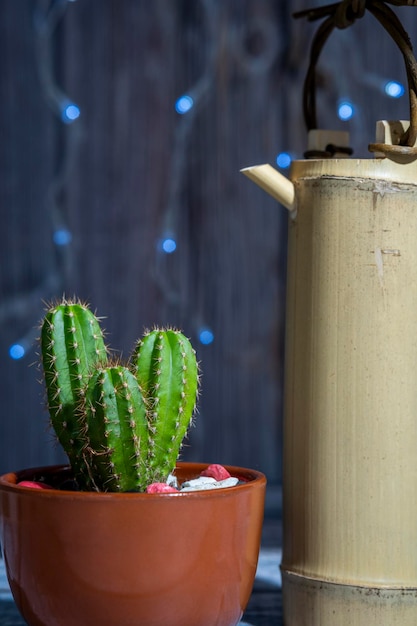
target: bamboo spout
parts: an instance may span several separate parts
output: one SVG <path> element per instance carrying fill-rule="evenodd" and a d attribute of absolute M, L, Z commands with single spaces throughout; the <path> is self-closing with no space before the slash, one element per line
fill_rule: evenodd
<path fill-rule="evenodd" d="M 242 169 L 241 172 L 279 202 L 295 216 L 295 193 L 293 183 L 281 174 L 269 164 L 264 164 L 253 166 Z"/>

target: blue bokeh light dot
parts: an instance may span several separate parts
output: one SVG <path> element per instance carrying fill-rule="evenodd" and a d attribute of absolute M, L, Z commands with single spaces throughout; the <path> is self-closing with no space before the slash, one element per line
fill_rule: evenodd
<path fill-rule="evenodd" d="M 206 345 L 210 345 L 214 340 L 214 333 L 208 328 L 204 328 L 199 331 L 199 340 L 201 344 Z"/>
<path fill-rule="evenodd" d="M 405 90 L 404 86 L 400 83 L 396 81 L 388 81 L 384 87 L 385 94 L 392 98 L 399 98 L 403 96 L 405 92 Z"/>
<path fill-rule="evenodd" d="M 64 123 L 69 124 L 75 121 L 79 117 L 81 112 L 79 108 L 76 104 L 72 103 L 68 103 L 62 107 L 61 118 Z"/>
<path fill-rule="evenodd" d="M 354 107 L 352 103 L 348 101 L 344 101 L 338 104 L 338 116 L 341 120 L 346 121 L 351 119 L 354 115 L 355 111 Z"/>
<path fill-rule="evenodd" d="M 290 167 L 292 160 L 292 158 L 290 154 L 286 152 L 282 152 L 277 155 L 276 160 L 277 165 L 282 169 L 286 169 Z"/>
<path fill-rule="evenodd" d="M 24 347 L 20 344 L 17 343 L 12 345 L 9 349 L 9 353 L 10 357 L 14 360 L 18 360 L 24 357 L 25 353 L 26 352 Z"/>
<path fill-rule="evenodd" d="M 162 242 L 162 249 L 165 253 L 170 254 L 174 252 L 176 250 L 177 246 L 176 241 L 172 238 L 165 238 Z"/>
<path fill-rule="evenodd" d="M 53 240 L 56 245 L 60 246 L 64 246 L 69 244 L 72 240 L 72 235 L 70 231 L 64 228 L 55 231 L 53 235 Z"/>
<path fill-rule="evenodd" d="M 188 95 L 184 95 L 179 98 L 178 99 L 175 104 L 175 108 L 176 112 L 180 114 L 184 114 L 188 112 L 193 106 L 194 102 L 192 97 Z"/>

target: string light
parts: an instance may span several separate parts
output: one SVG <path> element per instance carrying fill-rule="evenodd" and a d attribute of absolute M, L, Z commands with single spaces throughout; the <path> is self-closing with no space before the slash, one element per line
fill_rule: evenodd
<path fill-rule="evenodd" d="M 65 145 L 54 177 L 50 183 L 47 196 L 46 206 L 54 231 L 52 237 L 52 241 L 61 256 L 60 262 L 53 265 L 41 284 L 34 287 L 31 291 L 3 301 L 0 305 L 0 320 L 30 314 L 40 318 L 41 303 L 64 291 L 65 287 L 67 269 L 72 265 L 67 248 L 72 240 L 72 233 L 66 225 L 66 213 L 64 209 L 61 191 L 66 184 L 70 170 L 70 159 L 76 154 L 76 146 L 81 138 L 79 125 L 75 124 L 73 129 L 64 136 Z M 54 74 L 54 59 L 56 44 L 54 37 L 60 22 L 65 16 L 69 3 L 76 0 L 47 3 L 42 0 L 37 0 L 36 4 L 35 17 L 33 21 L 37 68 L 40 83 L 44 98 L 54 113 L 64 125 L 72 125 L 81 115 L 80 107 L 69 98 L 57 84 Z M 27 332 L 10 346 L 8 352 L 10 359 L 21 360 L 31 351 L 38 333 L 32 320 Z"/>
<path fill-rule="evenodd" d="M 278 166 L 282 169 L 287 169 L 291 166 L 292 159 L 291 155 L 287 152 L 280 152 L 276 158 L 276 162 Z"/>
<path fill-rule="evenodd" d="M 66 103 L 62 105 L 61 113 L 61 117 L 62 121 L 66 124 L 70 124 L 79 118 L 81 112 L 79 108 L 76 104 L 72 103 Z"/>
<path fill-rule="evenodd" d="M 212 330 L 208 328 L 201 328 L 199 332 L 199 340 L 201 344 L 206 345 L 210 345 L 214 340 L 214 334 Z"/>
<path fill-rule="evenodd" d="M 65 228 L 61 228 L 61 229 L 56 230 L 53 235 L 53 242 L 58 246 L 65 246 L 71 243 L 72 239 L 72 234 L 69 230 Z"/>
<path fill-rule="evenodd" d="M 184 95 L 179 98 L 178 99 L 175 104 L 175 109 L 180 115 L 187 113 L 194 105 L 194 101 L 192 97 L 188 95 Z"/>
<path fill-rule="evenodd" d="M 26 350 L 24 346 L 18 343 L 14 343 L 9 349 L 9 353 L 10 357 L 14 360 L 19 360 L 25 356 Z"/>
<path fill-rule="evenodd" d="M 161 243 L 161 247 L 163 252 L 167 254 L 171 254 L 176 251 L 177 245 L 175 240 L 171 237 L 166 237 L 168 238 L 163 239 Z"/>
<path fill-rule="evenodd" d="M 198 109 L 208 96 L 213 93 L 218 67 L 218 61 L 222 43 L 218 35 L 218 26 L 220 15 L 220 9 L 217 2 L 202 0 L 199 25 L 204 46 L 203 70 L 193 84 L 189 85 L 185 92 L 172 102 L 172 113 L 179 118 L 174 127 L 170 168 L 167 174 L 166 201 L 161 227 L 161 236 L 156 246 L 157 253 L 153 270 L 153 277 L 162 294 L 172 320 L 178 315 L 181 319 L 185 315 L 190 316 L 190 311 L 183 311 L 184 301 L 176 264 L 164 262 L 167 256 L 180 248 L 176 233 L 184 232 L 183 221 L 187 219 L 186 215 L 188 208 L 185 203 L 184 196 L 185 183 L 188 172 L 188 144 L 197 116 Z M 193 310 L 193 327 L 197 329 L 201 326 L 195 319 L 204 319 L 199 308 L 203 306 L 201 297 Z M 187 255 L 187 240 L 181 243 L 181 256 Z M 187 259 L 181 258 L 180 262 L 187 264 Z"/>
<path fill-rule="evenodd" d="M 403 96 L 405 92 L 405 90 L 404 86 L 400 83 L 396 81 L 388 81 L 384 87 L 385 94 L 392 98 L 399 98 Z"/>
<path fill-rule="evenodd" d="M 338 108 L 338 117 L 343 121 L 347 121 L 351 119 L 354 115 L 355 111 L 354 106 L 350 101 L 343 101 L 339 103 Z"/>

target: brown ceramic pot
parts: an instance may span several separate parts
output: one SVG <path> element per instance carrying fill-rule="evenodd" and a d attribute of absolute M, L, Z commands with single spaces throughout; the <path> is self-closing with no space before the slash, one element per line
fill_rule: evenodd
<path fill-rule="evenodd" d="M 234 626 L 239 622 L 250 596 L 256 571 L 263 518 L 266 479 L 260 472 L 228 466 L 230 473 L 245 482 L 232 488 L 177 494 L 118 494 L 34 489 L 16 486 L 20 480 L 44 480 L 52 485 L 69 475 L 69 467 L 51 467 L 10 473 L 0 477 L 0 534 L 8 577 L 15 601 L 28 626 Z M 197 476 L 207 465 L 203 464 L 179 463 L 176 471 L 179 481 Z"/>

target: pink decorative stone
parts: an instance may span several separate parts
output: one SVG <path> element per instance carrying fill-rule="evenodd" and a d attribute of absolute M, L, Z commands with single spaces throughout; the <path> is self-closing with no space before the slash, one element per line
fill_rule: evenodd
<path fill-rule="evenodd" d="M 146 493 L 178 493 L 178 490 L 171 486 L 165 483 L 153 483 L 149 485 L 148 485 L 146 489 Z"/>
<path fill-rule="evenodd" d="M 211 477 L 217 481 L 221 481 L 231 477 L 230 473 L 223 466 L 219 464 L 210 464 L 206 469 L 201 472 L 200 476 Z"/>
<path fill-rule="evenodd" d="M 36 489 L 46 490 L 53 489 L 53 487 L 47 484 L 41 482 L 31 481 L 19 481 L 18 486 L 26 487 Z"/>

